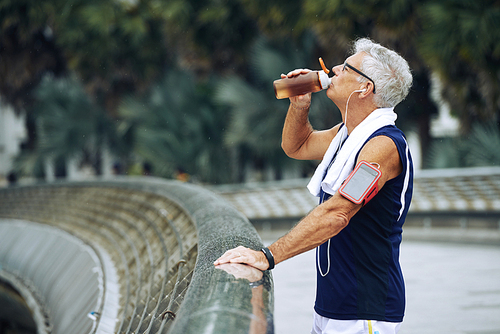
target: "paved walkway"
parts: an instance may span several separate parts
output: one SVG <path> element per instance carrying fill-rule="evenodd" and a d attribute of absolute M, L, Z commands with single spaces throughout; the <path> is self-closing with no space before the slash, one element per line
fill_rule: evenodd
<path fill-rule="evenodd" d="M 447 243 L 434 243 L 414 241 L 404 241 L 401 250 L 401 261 L 406 283 L 407 303 L 405 319 L 399 334 L 500 334 L 500 247 L 496 246 Z M 310 251 L 278 265 L 273 272 L 275 287 L 275 333 L 280 334 L 305 334 L 310 332 L 315 293 L 315 252 Z M 267 245 L 272 239 L 265 238 Z"/>

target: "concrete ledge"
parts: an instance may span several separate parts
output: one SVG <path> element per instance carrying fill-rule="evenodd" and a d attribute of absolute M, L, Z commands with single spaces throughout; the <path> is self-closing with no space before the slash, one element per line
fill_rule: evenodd
<path fill-rule="evenodd" d="M 20 220 L 0 220 L 0 259 L 2 266 L 10 275 L 3 275 L 18 291 L 26 301 L 33 313 L 39 333 L 91 332 L 93 323 L 86 317 L 88 313 L 100 305 L 106 306 L 103 302 L 104 280 L 100 258 L 93 249 L 79 239 L 59 229 L 46 225 Z M 112 318 L 117 318 L 115 313 Z"/>
<path fill-rule="evenodd" d="M 0 308 L 8 308 L 7 312 L 3 309 L 2 316 L 3 314 L 2 320 L 10 319 L 9 320 L 26 328 L 33 326 L 33 330 L 40 334 L 48 334 L 52 332 L 50 317 L 45 306 L 44 300 L 41 299 L 39 294 L 32 282 L 26 280 L 13 273 L 8 272 L 0 268 L 0 283 L 4 284 L 7 283 L 15 292 L 21 296 L 25 303 L 26 308 L 19 307 L 19 302 L 18 300 L 7 305 L 0 304 Z M 17 307 L 12 305 L 17 303 Z"/>
<path fill-rule="evenodd" d="M 206 189 L 194 185 L 152 178 L 143 179 L 137 184 L 134 178 L 127 178 L 119 185 L 132 187 L 162 195 L 181 205 L 195 223 L 198 236 L 198 257 L 189 288 L 172 328 L 168 333 L 188 334 L 193 333 L 250 333 L 256 328 L 260 329 L 255 333 L 274 333 L 273 312 L 274 304 L 272 274 L 266 271 L 262 274 L 248 268 L 246 275 L 241 274 L 242 269 L 237 266 L 218 270 L 212 263 L 227 250 L 241 245 L 259 250 L 263 245 L 258 233 L 247 218 L 221 197 Z M 261 288 L 257 291 L 252 287 Z M 236 275 L 230 272 L 239 272 Z"/>
<path fill-rule="evenodd" d="M 215 268 L 212 262 L 228 249 L 239 245 L 259 249 L 262 245 L 259 235 L 246 218 L 224 200 L 207 190 L 193 185 L 153 178 L 121 178 L 110 180 L 51 184 L 0 189 L 0 219 L 25 219 L 68 231 L 90 245 L 97 253 L 104 251 L 109 252 L 109 259 L 116 267 L 116 291 L 120 297 L 115 306 L 119 312 L 115 328 L 94 327 L 92 333 L 132 332 L 149 333 L 270 333 L 274 332 L 273 319 L 273 289 L 272 278 L 269 272 L 264 273 L 246 266 Z M 103 309 L 95 318 L 98 326 Z"/>

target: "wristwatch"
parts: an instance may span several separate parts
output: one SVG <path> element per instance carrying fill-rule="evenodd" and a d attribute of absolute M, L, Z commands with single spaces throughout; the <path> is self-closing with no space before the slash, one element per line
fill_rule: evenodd
<path fill-rule="evenodd" d="M 272 270 L 275 266 L 274 256 L 273 255 L 271 251 L 266 247 L 265 247 L 260 250 L 263 252 L 267 259 L 268 260 L 269 266 L 267 270 Z"/>

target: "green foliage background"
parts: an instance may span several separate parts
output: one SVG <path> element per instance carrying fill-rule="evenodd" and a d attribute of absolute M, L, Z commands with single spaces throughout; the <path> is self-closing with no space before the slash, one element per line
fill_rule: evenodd
<path fill-rule="evenodd" d="M 26 112 L 29 137 L 18 160 L 17 170 L 26 175 L 43 176 L 43 162 L 50 158 L 62 165 L 75 158 L 101 172 L 103 152 L 109 152 L 125 170 L 146 162 L 152 166 L 154 175 L 172 177 L 181 169 L 202 182 L 220 183 L 245 181 L 245 168 L 274 171 L 271 178 L 283 178 L 287 170 L 295 170 L 306 176 L 314 166 L 312 162 L 297 162 L 285 157 L 280 148 L 280 134 L 288 103 L 274 99 L 272 81 L 292 69 L 303 67 L 318 69 L 317 59 L 320 55 L 330 67 L 343 62 L 349 51 L 351 40 L 360 37 L 369 37 L 397 51 L 409 61 L 414 77 L 414 85 L 408 98 L 396 108 L 399 126 L 418 133 L 426 167 L 457 167 L 498 164 L 500 105 L 500 2 L 492 0 L 426 0 L 207 0 L 0 0 L 0 93 L 4 101 L 14 106 L 18 112 Z M 453 141 L 433 141 L 429 134 L 430 119 L 438 110 L 429 95 L 431 73 L 436 73 L 443 83 L 442 94 L 461 124 L 461 137 Z M 320 92 L 314 98 L 310 120 L 317 129 L 330 127 L 340 120 L 335 106 Z"/>

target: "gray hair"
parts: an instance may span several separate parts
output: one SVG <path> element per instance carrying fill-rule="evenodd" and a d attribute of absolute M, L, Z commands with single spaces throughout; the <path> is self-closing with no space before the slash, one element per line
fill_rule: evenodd
<path fill-rule="evenodd" d="M 381 108 L 386 107 L 394 107 L 403 100 L 405 99 L 412 85 L 412 75 L 407 61 L 395 52 L 384 47 L 366 38 L 362 38 L 355 41 L 353 49 L 354 53 L 363 52 L 367 54 L 363 59 L 360 70 L 375 82 L 376 92 L 374 96 L 374 101 L 377 106 Z M 366 78 L 359 75 L 358 82 L 367 82 Z"/>

